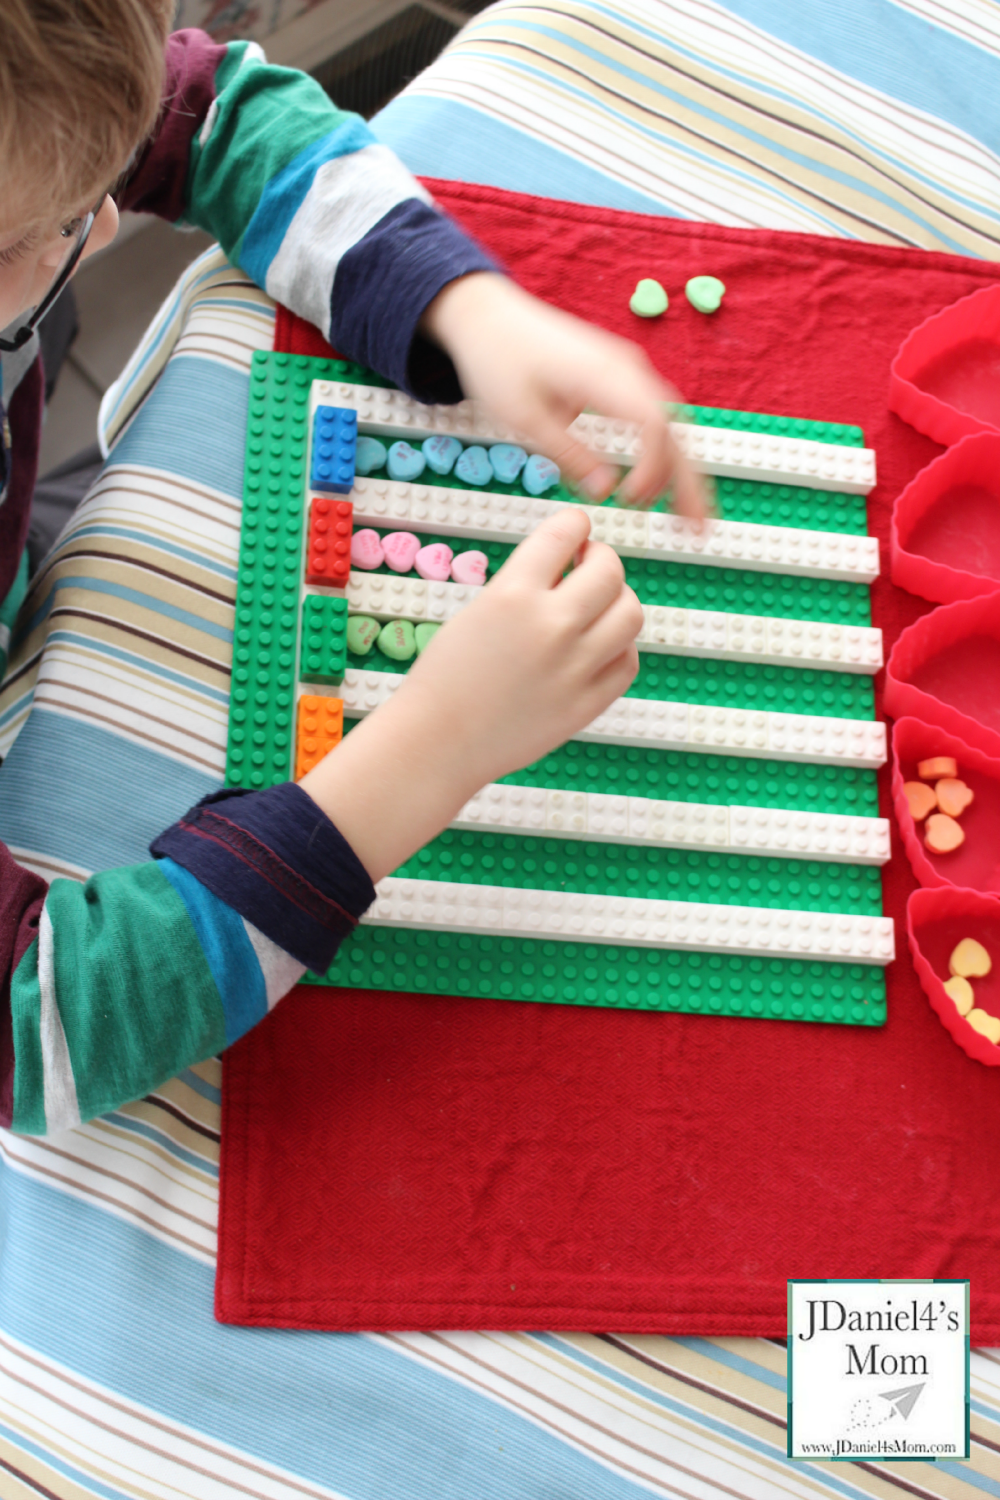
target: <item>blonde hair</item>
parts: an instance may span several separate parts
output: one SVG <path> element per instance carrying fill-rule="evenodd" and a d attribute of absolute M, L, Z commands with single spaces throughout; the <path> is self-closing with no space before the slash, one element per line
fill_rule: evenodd
<path fill-rule="evenodd" d="M 164 50 L 173 11 L 173 0 L 0 0 L 0 208 L 24 224 L 51 227 L 97 200 L 117 179 L 155 124 L 163 90 Z"/>

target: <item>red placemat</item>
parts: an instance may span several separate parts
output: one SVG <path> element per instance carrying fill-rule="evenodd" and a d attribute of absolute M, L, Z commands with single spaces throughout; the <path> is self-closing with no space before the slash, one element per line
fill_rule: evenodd
<path fill-rule="evenodd" d="M 914 883 L 898 842 L 884 880 L 885 911 L 896 919 L 899 959 L 888 971 L 888 1022 L 884 1030 L 349 991 L 299 990 L 226 1055 L 217 1316 L 235 1322 L 321 1328 L 545 1327 L 696 1334 L 783 1335 L 787 1277 L 970 1277 L 974 1342 L 1000 1343 L 1000 1079 L 954 1046 L 917 985 L 905 944 L 904 907 Z M 639 341 L 692 402 L 862 424 L 878 455 L 880 484 L 870 504 L 870 529 L 886 543 L 891 502 L 904 483 L 940 450 L 886 409 L 890 358 L 907 332 L 933 310 L 1000 277 L 997 266 L 934 254 L 784 233 L 744 231 L 553 203 L 478 187 L 431 183 L 438 200 L 494 250 L 530 290 Z M 885 630 L 887 651 L 901 628 L 927 607 L 881 578 L 873 591 L 874 621 Z M 644 323 L 627 312 L 629 294 L 640 276 L 657 276 L 672 295 L 666 319 Z M 688 308 L 681 288 L 697 272 L 720 275 L 730 289 L 720 312 L 709 319 Z M 310 353 L 309 333 L 280 320 L 286 348 Z"/>

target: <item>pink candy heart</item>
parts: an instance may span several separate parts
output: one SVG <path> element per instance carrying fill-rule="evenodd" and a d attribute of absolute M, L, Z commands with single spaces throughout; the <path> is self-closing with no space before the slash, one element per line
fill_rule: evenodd
<path fill-rule="evenodd" d="M 378 534 L 375 530 L 368 528 L 355 531 L 352 536 L 350 554 L 352 566 L 365 570 L 372 570 L 380 566 L 384 560 L 383 546 Z"/>
<path fill-rule="evenodd" d="M 391 570 L 398 573 L 406 573 L 410 571 L 420 551 L 420 543 L 418 537 L 410 532 L 398 531 L 386 535 L 381 541 L 386 563 Z"/>
<path fill-rule="evenodd" d="M 451 578 L 457 583 L 469 585 L 481 585 L 485 582 L 488 560 L 485 554 L 477 550 L 470 550 L 456 555 L 451 564 Z"/>
<path fill-rule="evenodd" d="M 435 543 L 420 548 L 415 554 L 415 567 L 419 576 L 429 581 L 444 581 L 449 579 L 453 554 L 452 549 L 443 543 Z"/>

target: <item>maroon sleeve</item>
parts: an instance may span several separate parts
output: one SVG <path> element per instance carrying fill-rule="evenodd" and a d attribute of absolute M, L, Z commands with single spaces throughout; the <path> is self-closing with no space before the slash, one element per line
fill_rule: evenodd
<path fill-rule="evenodd" d="M 21 959 L 37 935 L 40 914 L 48 888 L 43 879 L 15 862 L 7 848 L 0 843 L 0 1115 L 0 1128 L 10 1128 L 13 1116 L 15 1062 L 11 1002 L 11 978 Z"/>
<path fill-rule="evenodd" d="M 120 209 L 152 213 L 176 223 L 185 208 L 185 189 L 192 140 L 203 124 L 215 96 L 215 74 L 226 53 L 226 46 L 215 44 L 207 34 L 194 28 L 174 32 L 168 39 L 165 64 L 164 100 L 153 136 L 142 151 L 115 198 Z"/>

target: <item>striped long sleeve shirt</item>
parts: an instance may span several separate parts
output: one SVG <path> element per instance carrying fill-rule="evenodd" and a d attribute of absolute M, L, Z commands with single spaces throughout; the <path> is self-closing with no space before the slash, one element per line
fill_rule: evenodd
<path fill-rule="evenodd" d="M 0 850 L 0 1127 L 40 1134 L 65 1129 L 143 1095 L 188 1065 L 224 1049 L 255 1024 L 309 968 L 322 972 L 375 895 L 368 874 L 334 826 L 301 788 L 288 784 L 257 793 L 220 792 L 204 800 L 155 840 L 147 863 L 100 873 L 85 881 L 44 881 Z M 335 346 L 426 401 L 457 400 L 461 395 L 454 367 L 418 330 L 422 313 L 439 291 L 458 275 L 495 267 L 485 252 L 435 209 L 426 192 L 357 116 L 337 110 L 316 83 L 297 71 L 269 66 L 255 43 L 216 44 L 200 31 L 180 31 L 168 43 L 164 103 L 154 136 L 138 155 L 117 195 L 119 205 L 206 229 L 268 293 L 317 325 Z M 10 600 L 25 577 L 22 563 L 38 457 L 44 379 L 36 344 L 4 359 L 0 387 L 0 599 Z"/>

